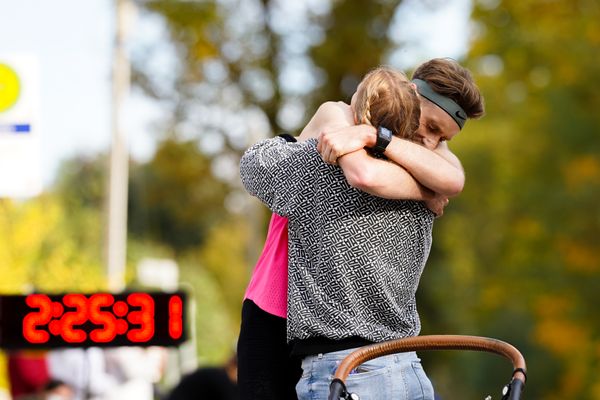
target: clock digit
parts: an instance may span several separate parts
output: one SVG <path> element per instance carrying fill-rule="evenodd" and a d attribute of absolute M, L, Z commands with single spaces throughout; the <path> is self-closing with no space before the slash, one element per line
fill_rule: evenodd
<path fill-rule="evenodd" d="M 180 296 L 172 296 L 169 300 L 168 308 L 169 310 L 169 317 L 168 328 L 170 337 L 174 339 L 178 339 L 182 336 L 183 330 L 183 304 Z"/>
<path fill-rule="evenodd" d="M 92 295 L 89 300 L 89 316 L 91 323 L 102 326 L 103 327 L 91 331 L 90 336 L 91 340 L 97 343 L 106 343 L 111 341 L 115 338 L 117 333 L 116 324 L 116 319 L 111 312 L 101 310 L 101 307 L 110 307 L 114 302 L 114 297 L 110 294 L 101 293 Z"/>
<path fill-rule="evenodd" d="M 48 324 L 52 318 L 52 303 L 49 297 L 43 294 L 33 294 L 27 296 L 25 300 L 28 307 L 40 309 L 37 311 L 31 312 L 26 315 L 23 320 L 23 324 L 22 328 L 24 337 L 28 342 L 37 344 L 42 343 L 46 343 L 49 339 L 49 333 L 45 331 L 36 329 L 38 326 L 42 326 Z"/>
<path fill-rule="evenodd" d="M 75 308 L 75 311 L 71 311 L 64 314 L 63 318 L 61 319 L 62 327 L 61 335 L 66 342 L 73 343 L 80 343 L 86 341 L 87 336 L 84 330 L 74 328 L 74 325 L 83 325 L 88 319 L 88 305 L 87 298 L 81 294 L 66 294 L 63 298 L 63 304 L 66 306 Z"/>
<path fill-rule="evenodd" d="M 132 312 L 127 316 L 127 320 L 131 323 L 141 325 L 140 328 L 130 330 L 127 334 L 127 337 L 130 341 L 138 343 L 145 342 L 151 339 L 154 335 L 155 330 L 154 309 L 154 301 L 150 295 L 145 293 L 132 293 L 127 298 L 127 303 L 131 306 L 138 307 L 142 310 Z"/>

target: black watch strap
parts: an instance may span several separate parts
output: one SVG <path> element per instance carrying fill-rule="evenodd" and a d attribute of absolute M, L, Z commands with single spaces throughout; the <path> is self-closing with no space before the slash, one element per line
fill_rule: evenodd
<path fill-rule="evenodd" d="M 287 142 L 295 142 L 298 140 L 295 137 L 287 133 L 284 133 L 277 136 L 284 138 Z"/>
<path fill-rule="evenodd" d="M 375 146 L 372 149 L 374 153 L 382 155 L 392 139 L 392 132 L 388 129 L 380 125 L 377 129 L 377 137 Z"/>

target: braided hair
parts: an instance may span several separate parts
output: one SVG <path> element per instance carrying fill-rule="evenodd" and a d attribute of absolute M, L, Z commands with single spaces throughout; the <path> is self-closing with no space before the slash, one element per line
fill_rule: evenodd
<path fill-rule="evenodd" d="M 398 137 L 410 140 L 414 140 L 419 123 L 420 113 L 420 103 L 415 89 L 403 73 L 387 66 L 381 66 L 367 73 L 357 88 L 354 109 L 355 119 L 358 124 L 367 124 L 375 127 L 383 126 L 389 129 Z"/>

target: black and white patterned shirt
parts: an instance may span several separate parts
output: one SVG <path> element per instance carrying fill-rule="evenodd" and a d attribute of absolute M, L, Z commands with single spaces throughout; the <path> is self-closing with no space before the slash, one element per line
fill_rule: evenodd
<path fill-rule="evenodd" d="M 316 139 L 295 143 L 287 143 L 281 136 L 259 142 L 247 150 L 241 159 L 240 170 L 242 182 L 249 193 L 257 197 L 275 213 L 288 217 L 289 252 L 288 293 L 288 341 L 318 337 L 338 340 L 351 337 L 359 337 L 375 342 L 417 335 L 420 330 L 420 322 L 416 307 L 415 294 L 431 245 L 431 236 L 434 214 L 419 201 L 401 201 L 379 198 L 351 187 L 338 166 L 326 164 L 316 150 Z"/>

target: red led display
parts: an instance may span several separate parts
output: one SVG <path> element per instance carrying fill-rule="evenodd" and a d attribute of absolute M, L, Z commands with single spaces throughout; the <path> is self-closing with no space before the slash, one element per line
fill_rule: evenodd
<path fill-rule="evenodd" d="M 63 314 L 59 321 L 60 333 L 65 342 L 70 343 L 80 343 L 86 340 L 87 336 L 86 332 L 84 330 L 76 328 L 75 326 L 84 324 L 89 318 L 89 311 L 86 297 L 81 294 L 66 294 L 63 299 L 63 304 L 67 307 L 71 307 L 75 308 L 75 311 L 70 311 Z"/>
<path fill-rule="evenodd" d="M 17 348 L 74 346 L 79 347 L 93 346 L 148 345 L 177 345 L 185 340 L 185 295 L 180 292 L 170 294 L 137 292 L 126 294 L 95 293 L 91 294 L 70 293 L 62 295 L 33 294 L 26 296 L 0 296 L 0 347 Z M 20 332 L 16 332 L 16 327 L 20 327 Z"/>
<path fill-rule="evenodd" d="M 174 339 L 178 339 L 182 336 L 183 330 L 183 306 L 182 301 L 180 297 L 172 297 L 169 301 L 169 335 Z"/>
<path fill-rule="evenodd" d="M 103 311 L 101 307 L 109 307 L 114 303 L 114 299 L 112 295 L 103 293 L 90 296 L 89 301 L 89 321 L 101 327 L 90 331 L 90 339 L 95 342 L 100 343 L 108 343 L 114 339 L 117 335 L 117 319 L 115 315 L 109 311 Z"/>
<path fill-rule="evenodd" d="M 34 295 L 27 296 L 25 300 L 27 305 L 31 308 L 37 310 L 26 315 L 23 320 L 23 335 L 26 340 L 33 344 L 43 343 L 47 342 L 50 336 L 48 332 L 36 329 L 39 326 L 48 324 L 52 318 L 52 303 L 47 295 L 39 294 L 32 294 Z"/>
<path fill-rule="evenodd" d="M 129 330 L 127 334 L 128 339 L 136 343 L 145 342 L 152 338 L 154 334 L 154 328 L 155 324 L 154 317 L 154 301 L 149 295 L 142 293 L 135 293 L 129 295 L 127 299 L 128 304 L 135 306 L 139 306 L 141 310 L 132 312 L 128 315 L 128 320 L 132 323 L 140 325 L 140 328 Z"/>

